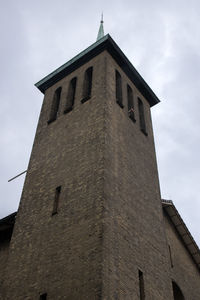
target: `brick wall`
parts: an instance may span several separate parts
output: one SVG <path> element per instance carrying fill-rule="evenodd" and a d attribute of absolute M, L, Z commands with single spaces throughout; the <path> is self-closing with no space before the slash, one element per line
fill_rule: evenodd
<path fill-rule="evenodd" d="M 48 293 L 48 299 L 57 300 L 120 300 L 139 299 L 139 287 L 138 270 L 143 271 L 146 300 L 173 299 L 168 244 L 164 227 L 154 144 L 149 104 L 108 53 L 104 51 L 89 62 L 55 84 L 46 91 L 37 130 L 10 248 L 10 252 L 5 283 L 6 295 L 4 300 L 37 300 L 42 293 Z M 93 66 L 93 74 L 92 97 L 86 102 L 81 104 L 84 72 L 89 66 Z M 77 88 L 73 111 L 63 115 L 65 107 L 69 81 L 77 75 Z M 56 122 L 48 123 L 54 91 L 61 86 L 62 90 L 60 107 Z M 115 69 L 121 73 L 124 105 L 123 109 L 116 103 L 115 92 Z M 128 83 L 133 90 L 134 94 L 136 123 L 128 117 L 126 88 Z M 137 96 L 143 101 L 148 135 L 140 131 Z M 52 216 L 55 191 L 57 186 L 61 186 L 58 213 Z"/>
<path fill-rule="evenodd" d="M 109 263 L 105 268 L 104 282 L 106 294 L 108 295 L 106 299 L 139 299 L 138 268 L 144 273 L 144 280 L 146 299 L 171 299 L 172 295 L 169 276 L 168 264 L 168 260 L 166 256 L 166 241 L 162 219 L 162 211 L 153 136 L 150 112 L 150 108 L 148 103 L 111 57 L 107 54 L 107 84 L 106 121 L 106 132 L 105 143 L 107 146 L 105 152 L 105 202 L 106 206 L 105 221 L 105 225 L 107 232 L 105 246 L 105 260 Z M 115 94 L 115 68 L 119 71 L 122 77 L 123 89 L 124 108 L 123 109 L 116 103 Z M 127 97 L 126 88 L 127 82 L 133 90 L 135 105 L 135 124 L 127 115 Z M 147 129 L 147 136 L 140 130 L 137 97 L 143 101 L 145 113 Z"/>
<path fill-rule="evenodd" d="M 178 235 L 174 226 L 169 219 L 165 213 L 164 218 L 167 237 L 168 245 L 170 246 L 172 259 L 173 267 L 170 268 L 170 276 L 172 280 L 176 282 L 180 288 L 186 300 L 198 300 L 200 297 L 200 273 L 193 261 L 189 253 Z"/>
<path fill-rule="evenodd" d="M 25 183 L 12 240 L 11 246 L 6 285 L 7 291 L 7 299 L 11 300 L 38 299 L 40 293 L 48 292 L 48 299 L 99 299 L 101 292 L 102 260 L 102 218 L 103 178 L 104 128 L 105 78 L 105 56 L 104 52 L 47 90 L 45 95 Z M 83 104 L 81 102 L 84 70 L 93 65 L 93 82 L 91 99 Z M 77 88 L 74 109 L 67 114 L 63 114 L 69 81 L 77 75 Z M 57 120 L 48 125 L 51 103 L 54 92 L 60 86 L 62 86 L 61 102 Z M 61 186 L 60 203 L 58 214 L 51 216 L 56 186 Z"/>

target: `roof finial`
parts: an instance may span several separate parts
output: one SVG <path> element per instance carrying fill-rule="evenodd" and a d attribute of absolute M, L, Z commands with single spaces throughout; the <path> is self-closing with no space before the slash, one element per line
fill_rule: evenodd
<path fill-rule="evenodd" d="M 104 23 L 103 18 L 103 12 L 102 12 L 100 25 L 97 37 L 97 41 L 103 37 L 104 36 L 104 32 L 103 23 Z"/>
<path fill-rule="evenodd" d="M 102 11 L 101 18 L 101 23 L 103 23 L 103 13 Z"/>

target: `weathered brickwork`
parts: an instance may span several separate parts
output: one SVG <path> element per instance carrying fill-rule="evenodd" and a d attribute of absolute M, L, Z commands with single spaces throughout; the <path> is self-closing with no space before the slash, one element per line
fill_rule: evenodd
<path fill-rule="evenodd" d="M 138 269 L 142 270 L 144 274 L 146 295 L 146 299 L 169 299 L 172 297 L 168 266 L 168 262 L 166 258 L 166 242 L 162 224 L 162 212 L 153 138 L 149 104 L 130 81 L 111 57 L 107 54 L 107 91 L 106 114 L 106 135 L 105 140 L 107 146 L 105 152 L 105 199 L 106 207 L 105 222 L 107 226 L 108 236 L 105 246 L 107 250 L 105 253 L 106 259 L 109 263 L 105 280 L 107 299 L 139 299 L 138 274 Z M 116 104 L 115 95 L 115 68 L 119 71 L 122 77 L 123 87 L 123 99 L 124 109 Z M 127 92 L 126 88 L 127 82 L 133 90 L 135 106 L 135 114 L 136 122 L 134 123 L 127 116 Z M 140 129 L 137 102 L 137 96 L 142 100 L 145 108 L 146 124 L 148 136 L 144 135 Z"/>
<path fill-rule="evenodd" d="M 186 249 L 181 239 L 177 233 L 175 228 L 165 213 L 164 218 L 165 225 L 168 244 L 171 250 L 172 264 L 173 267 L 170 268 L 170 275 L 171 279 L 177 283 L 183 293 L 186 300 L 189 299 L 194 300 L 200 299 L 200 273 L 193 261 L 190 255 Z"/>
<path fill-rule="evenodd" d="M 164 224 L 153 136 L 150 107 L 147 101 L 107 51 L 104 51 L 46 90 L 20 204 L 9 251 L 9 257 L 5 274 L 0 273 L 0 280 L 4 275 L 3 300 L 37 300 L 41 294 L 47 293 L 47 300 L 140 300 L 138 270 L 143 272 L 144 280 L 145 300 L 173 300 L 172 279 L 182 286 L 192 276 L 196 290 L 188 300 L 198 300 L 199 273 L 184 248 L 167 222 L 167 236 Z M 93 76 L 91 98 L 84 103 L 81 103 L 85 69 L 93 66 Z M 73 111 L 64 114 L 69 83 L 74 76 L 77 76 L 77 86 Z M 56 120 L 48 124 L 54 91 L 62 86 L 61 101 Z M 127 96 L 127 83 L 132 88 L 134 97 L 134 111 L 136 123 L 128 117 Z M 116 70 L 120 73 L 122 79 L 123 109 L 116 102 L 116 89 L 115 74 Z M 140 129 L 137 96 L 143 101 L 145 116 L 147 136 Z M 56 190 L 61 185 L 58 212 L 52 216 Z M 171 269 L 168 248 L 174 242 L 172 249 L 178 265 Z M 189 273 L 184 276 L 181 272 L 187 272 L 189 268 Z M 0 251 L 0 262 L 4 258 Z M 189 293 L 183 288 L 185 295 Z M 181 256 L 177 256 L 180 250 Z M 180 268 L 178 263 L 183 264 Z"/>
<path fill-rule="evenodd" d="M 8 291 L 6 299 L 12 300 L 38 299 L 40 293 L 48 292 L 48 299 L 98 299 L 101 292 L 102 262 L 102 246 L 103 236 L 102 227 L 103 195 L 104 151 L 105 119 L 104 115 L 105 91 L 105 56 L 103 53 L 50 88 L 46 92 L 35 139 L 21 201 L 12 240 L 6 285 Z M 92 98 L 83 104 L 80 101 L 82 97 L 83 73 L 89 66 L 93 66 Z M 77 88 L 74 109 L 67 114 L 63 114 L 69 81 L 77 75 Z M 57 120 L 47 125 L 53 93 L 60 85 L 62 88 L 61 103 Z M 62 185 L 58 214 L 52 216 L 55 188 Z"/>

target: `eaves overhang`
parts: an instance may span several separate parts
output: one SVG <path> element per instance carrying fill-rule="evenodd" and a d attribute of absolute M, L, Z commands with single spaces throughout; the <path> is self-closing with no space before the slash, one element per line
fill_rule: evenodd
<path fill-rule="evenodd" d="M 192 258 L 194 262 L 197 266 L 200 272 L 200 250 L 193 238 L 181 217 L 176 208 L 171 200 L 166 200 L 162 199 L 162 205 L 164 210 L 174 226 L 179 236 Z"/>
<path fill-rule="evenodd" d="M 153 106 L 161 101 L 158 98 L 142 77 L 137 71 L 115 42 L 114 41 L 109 34 L 107 34 L 99 40 L 73 58 L 63 65 L 35 84 L 36 87 L 43 93 L 50 87 L 57 82 L 93 58 L 102 52 L 102 51 L 107 50 L 113 58 L 126 74 L 135 85 L 151 106 Z"/>

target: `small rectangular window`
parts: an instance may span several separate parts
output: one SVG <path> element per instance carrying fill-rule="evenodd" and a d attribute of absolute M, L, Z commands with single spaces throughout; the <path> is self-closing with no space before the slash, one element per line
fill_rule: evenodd
<path fill-rule="evenodd" d="M 43 293 L 45 294 L 41 294 L 39 300 L 47 300 L 47 293 Z"/>
<path fill-rule="evenodd" d="M 144 285 L 144 281 L 143 272 L 139 270 L 138 269 L 139 283 L 139 290 L 140 300 L 145 300 L 145 296 Z"/>
<path fill-rule="evenodd" d="M 56 188 L 54 202 L 53 208 L 52 215 L 54 215 L 58 213 L 59 201 L 61 190 L 61 186 L 59 186 Z"/>
<path fill-rule="evenodd" d="M 172 256 L 171 249 L 170 245 L 168 245 L 169 251 L 170 261 L 172 269 L 173 267 L 173 263 Z"/>
<path fill-rule="evenodd" d="M 141 131 L 146 135 L 147 135 L 146 127 L 145 116 L 144 111 L 144 107 L 143 103 L 139 97 L 138 100 L 138 107 L 139 113 L 140 127 Z"/>

